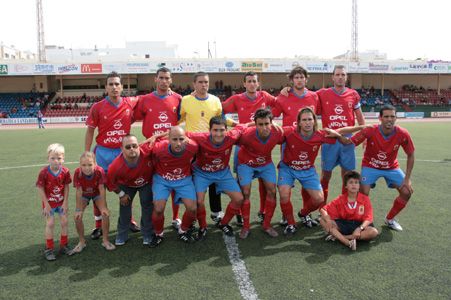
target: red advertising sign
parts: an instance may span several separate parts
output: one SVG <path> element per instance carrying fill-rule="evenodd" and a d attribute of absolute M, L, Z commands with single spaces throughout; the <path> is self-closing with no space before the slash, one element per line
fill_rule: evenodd
<path fill-rule="evenodd" d="M 102 64 L 81 64 L 81 73 L 102 73 Z"/>

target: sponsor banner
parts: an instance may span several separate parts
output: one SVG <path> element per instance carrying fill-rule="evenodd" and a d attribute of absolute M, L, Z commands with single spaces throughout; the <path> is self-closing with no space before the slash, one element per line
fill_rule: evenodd
<path fill-rule="evenodd" d="M 241 72 L 247 72 L 251 71 L 256 72 L 262 72 L 263 70 L 263 62 L 261 61 L 242 61 L 241 64 Z"/>
<path fill-rule="evenodd" d="M 332 72 L 331 64 L 326 62 L 320 63 L 322 62 L 316 62 L 314 63 L 307 63 L 306 62 L 305 67 L 309 72 L 316 73 L 314 72 L 327 73 Z"/>
<path fill-rule="evenodd" d="M 37 125 L 37 118 L 0 118 L 0 124 L 8 125 L 21 124 L 31 124 L 36 123 Z"/>
<path fill-rule="evenodd" d="M 123 73 L 124 73 L 123 70 L 124 65 L 123 64 L 119 64 L 109 63 L 107 64 L 102 64 L 102 71 L 100 72 L 107 74 L 114 71 L 114 72 Z"/>
<path fill-rule="evenodd" d="M 0 64 L 0 75 L 7 75 L 8 73 L 8 65 L 4 64 Z"/>
<path fill-rule="evenodd" d="M 33 69 L 33 73 L 43 75 L 52 74 L 56 73 L 56 70 L 55 65 L 51 64 L 35 64 Z"/>
<path fill-rule="evenodd" d="M 263 71 L 266 72 L 285 72 L 290 68 L 290 64 L 288 64 L 284 61 L 280 61 L 282 60 L 278 61 L 265 61 L 263 67 Z"/>
<path fill-rule="evenodd" d="M 363 114 L 366 120 L 367 119 L 378 119 L 379 115 L 379 113 L 377 112 L 363 112 Z"/>
<path fill-rule="evenodd" d="M 172 71 L 170 72 L 179 73 L 193 73 L 197 72 L 201 70 L 201 66 L 199 62 L 182 62 L 178 61 L 180 62 L 173 62 L 161 63 L 158 65 L 162 67 L 164 66 L 170 69 Z"/>
<path fill-rule="evenodd" d="M 9 70 L 8 70 L 10 75 L 29 75 L 33 74 L 33 69 L 34 65 L 30 64 L 12 64 L 14 65 L 9 65 Z"/>
<path fill-rule="evenodd" d="M 348 68 L 349 73 L 367 73 L 369 72 L 369 68 L 368 63 L 360 62 L 350 62 Z"/>
<path fill-rule="evenodd" d="M 408 118 L 424 118 L 425 114 L 424 112 L 405 112 L 405 117 Z"/>
<path fill-rule="evenodd" d="M 370 71 L 379 72 L 385 72 L 389 70 L 389 65 L 387 64 L 383 64 L 369 63 L 369 67 L 368 65 Z"/>
<path fill-rule="evenodd" d="M 240 72 L 240 62 L 236 61 L 226 61 L 222 63 L 221 63 L 218 70 L 220 72 Z"/>
<path fill-rule="evenodd" d="M 64 65 L 56 65 L 57 73 L 60 74 L 80 74 L 80 65 L 76 64 L 66 64 Z"/>
<path fill-rule="evenodd" d="M 431 112 L 431 117 L 434 118 L 451 118 L 451 112 L 439 111 L 441 112 Z"/>
<path fill-rule="evenodd" d="M 413 63 L 409 64 L 409 69 L 410 73 L 425 73 L 429 72 L 428 64 L 426 63 Z"/>
<path fill-rule="evenodd" d="M 448 64 L 444 63 L 429 63 L 428 65 L 431 73 L 447 73 L 448 71 Z"/>
<path fill-rule="evenodd" d="M 394 73 L 409 73 L 409 65 L 407 64 L 395 64 L 390 66 L 390 71 Z"/>
<path fill-rule="evenodd" d="M 199 62 L 199 64 L 201 71 L 203 71 L 209 73 L 215 73 L 219 72 L 219 68 L 223 65 L 219 62 L 211 61 L 203 61 Z"/>
<path fill-rule="evenodd" d="M 73 117 L 57 117 L 43 118 L 47 120 L 47 123 L 81 123 L 86 122 L 87 116 L 78 116 Z"/>
<path fill-rule="evenodd" d="M 397 118 L 405 118 L 406 117 L 405 112 L 397 112 L 396 114 Z"/>
<path fill-rule="evenodd" d="M 80 116 L 78 117 L 57 117 L 43 118 L 43 122 L 47 124 L 52 123 L 82 123 L 86 122 L 87 116 Z M 4 119 L 0 119 L 0 124 L 5 125 L 10 125 L 31 124 L 36 124 L 38 123 L 37 118 L 6 118 Z"/>
<path fill-rule="evenodd" d="M 156 72 L 155 68 L 152 69 L 149 63 L 126 63 L 122 71 L 124 73 L 154 73 Z"/>
<path fill-rule="evenodd" d="M 81 73 L 102 73 L 102 64 L 81 64 Z"/>

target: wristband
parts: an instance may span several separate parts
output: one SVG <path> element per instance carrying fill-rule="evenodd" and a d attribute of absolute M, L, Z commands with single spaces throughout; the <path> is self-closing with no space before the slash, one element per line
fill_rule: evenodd
<path fill-rule="evenodd" d="M 125 194 L 125 192 L 121 190 L 118 194 L 119 198 L 123 197 Z"/>
<path fill-rule="evenodd" d="M 81 212 L 82 210 L 83 209 L 77 208 L 75 208 L 75 212 Z"/>
<path fill-rule="evenodd" d="M 359 226 L 359 227 L 362 232 L 365 228 L 363 226 Z"/>

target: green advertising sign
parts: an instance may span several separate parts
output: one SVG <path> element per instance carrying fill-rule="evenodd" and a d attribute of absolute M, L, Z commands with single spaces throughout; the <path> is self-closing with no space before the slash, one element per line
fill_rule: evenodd
<path fill-rule="evenodd" d="M 4 75 L 8 74 L 8 66 L 4 64 L 0 64 L 0 75 Z"/>

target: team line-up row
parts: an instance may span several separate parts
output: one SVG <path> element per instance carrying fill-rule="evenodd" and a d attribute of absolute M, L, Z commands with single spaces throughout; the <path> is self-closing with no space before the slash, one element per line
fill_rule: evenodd
<path fill-rule="evenodd" d="M 325 230 L 350 248 L 355 249 L 357 239 L 368 240 L 378 235 L 372 224 L 372 209 L 367 195 L 378 178 L 385 177 L 388 186 L 398 188 L 399 194 L 386 218 L 388 227 L 398 230 L 403 229 L 394 218 L 404 207 L 412 194 L 410 178 L 414 161 L 414 147 L 408 131 L 395 125 L 396 112 L 393 106 L 383 107 L 380 112 L 380 125 L 365 126 L 357 92 L 345 87 L 346 73 L 345 68 L 337 65 L 332 76 L 334 87 L 313 93 L 305 88 L 308 76 L 305 69 L 297 66 L 289 75 L 292 86 L 274 100 L 258 90 L 258 75 L 248 72 L 244 78 L 245 93 L 233 96 L 221 105 L 220 100 L 208 93 L 208 73 L 196 73 L 194 79 L 194 94 L 182 97 L 170 91 L 171 72 L 164 68 L 158 70 L 155 79 L 157 90 L 151 94 L 132 99 L 121 97 L 122 87 L 119 74 L 113 72 L 107 76 L 107 97 L 93 106 L 88 117 L 84 150 L 89 151 L 97 128 L 95 155 L 85 151 L 74 175 L 74 183 L 77 189 L 75 220 L 81 242 L 71 251 L 67 246 L 67 204 L 68 170 L 61 166 L 65 154 L 49 148 L 49 166 L 41 171 L 40 178 L 60 178 L 60 185 L 52 190 L 52 184 L 37 180 L 47 221 L 46 232 L 46 258 L 53 261 L 53 212 L 59 212 L 62 226 L 61 252 L 71 254 L 81 252 L 85 246 L 82 212 L 90 199 L 95 201 L 96 228 L 92 235 L 97 238 L 103 230 L 103 245 L 108 251 L 116 248 L 108 240 L 109 215 L 105 200 L 103 185 L 118 193 L 121 202 L 116 246 L 126 244 L 131 218 L 131 201 L 136 193 L 140 193 L 142 213 L 141 228 L 144 245 L 157 246 L 163 241 L 164 210 L 169 194 L 173 192 L 173 221 L 179 228 L 179 238 L 186 243 L 194 240 L 192 225 L 196 218 L 200 225 L 195 239 L 204 240 L 207 233 L 206 214 L 204 200 L 208 187 L 212 216 L 225 234 L 234 234 L 228 223 L 235 214 L 241 216 L 243 227 L 239 236 L 246 239 L 249 233 L 250 195 L 250 184 L 253 178 L 260 178 L 260 214 L 263 230 L 270 236 L 278 236 L 277 231 L 271 227 L 271 219 L 276 206 L 276 183 L 280 194 L 280 206 L 287 224 L 284 234 L 294 234 L 296 228 L 290 196 L 294 180 L 300 180 L 302 187 L 303 208 L 298 214 L 305 225 L 309 227 L 316 223 L 310 216 L 311 211 L 321 210 L 321 222 Z M 343 195 L 326 205 L 330 177 L 334 166 L 341 165 L 343 174 L 355 168 L 355 146 L 365 141 L 367 145 L 362 163 L 362 179 L 357 172 L 344 175 Z M 143 119 L 143 134 L 149 139 L 140 146 L 135 136 L 130 135 L 130 125 L 136 119 Z M 282 145 L 278 179 L 271 158 L 271 151 L 278 144 Z M 228 167 L 234 144 L 239 145 L 235 161 L 238 181 L 234 179 Z M 405 175 L 400 169 L 396 158 L 400 145 L 408 157 Z M 322 173 L 320 179 L 313 166 L 320 147 L 322 152 Z M 222 118 L 222 112 L 237 112 L 241 125 Z M 223 215 L 219 196 L 222 191 L 232 199 Z M 283 115 L 283 128 L 272 124 L 273 115 Z M 182 202 L 186 209 L 181 221 L 177 223 L 178 207 Z M 318 130 L 316 112 L 321 113 L 323 130 Z M 186 132 L 175 124 L 185 122 Z M 58 192 L 56 197 L 50 197 L 49 191 Z M 107 173 L 105 181 L 101 175 L 103 169 Z M 340 197 L 342 203 L 331 208 Z M 362 126 L 355 126 L 355 116 Z M 227 124 L 235 127 L 227 132 Z M 66 172 L 66 182 L 60 177 Z M 360 131 L 350 138 L 349 133 Z M 95 184 L 86 189 L 85 184 Z"/>

